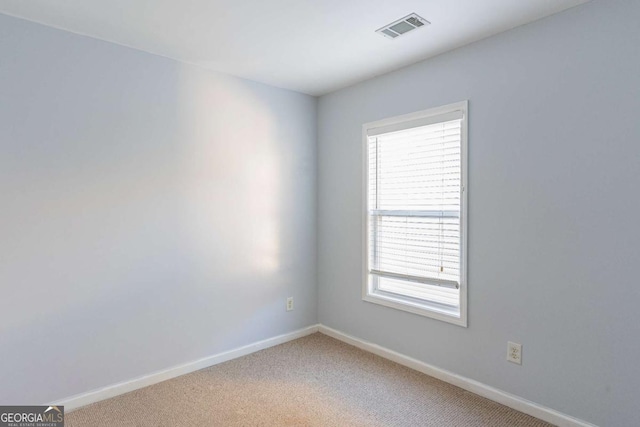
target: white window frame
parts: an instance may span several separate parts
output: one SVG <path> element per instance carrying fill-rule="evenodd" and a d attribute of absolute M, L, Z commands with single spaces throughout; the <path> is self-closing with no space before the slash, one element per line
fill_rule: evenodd
<path fill-rule="evenodd" d="M 468 189 L 468 100 L 439 107 L 399 116 L 384 119 L 364 124 L 362 132 L 363 174 L 362 242 L 364 246 L 363 267 L 362 299 L 367 302 L 378 304 L 385 306 L 458 325 L 467 328 L 467 283 Z M 368 136 L 369 132 L 376 128 L 387 127 L 413 121 L 420 121 L 442 115 L 459 111 L 463 113 L 461 125 L 461 179 L 460 210 L 460 266 L 459 313 L 447 310 L 436 304 L 418 301 L 412 298 L 381 293 L 372 288 L 369 278 L 369 216 L 368 209 L 369 181 Z"/>

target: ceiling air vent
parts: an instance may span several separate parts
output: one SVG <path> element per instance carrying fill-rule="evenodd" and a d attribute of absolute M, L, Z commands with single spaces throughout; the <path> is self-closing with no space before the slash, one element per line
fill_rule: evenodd
<path fill-rule="evenodd" d="M 431 24 L 431 23 L 413 12 L 412 14 L 405 17 L 383 27 L 375 31 L 386 37 L 392 39 L 400 36 L 423 26 Z"/>

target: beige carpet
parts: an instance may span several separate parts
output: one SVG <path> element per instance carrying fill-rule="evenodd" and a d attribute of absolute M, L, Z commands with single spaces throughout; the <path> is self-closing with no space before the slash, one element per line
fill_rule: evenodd
<path fill-rule="evenodd" d="M 550 426 L 541 421 L 448 384 L 320 334 L 316 334 L 297 340 L 82 408 L 66 415 L 66 425 L 70 427 L 89 426 L 344 426 L 489 426 L 495 427 Z"/>

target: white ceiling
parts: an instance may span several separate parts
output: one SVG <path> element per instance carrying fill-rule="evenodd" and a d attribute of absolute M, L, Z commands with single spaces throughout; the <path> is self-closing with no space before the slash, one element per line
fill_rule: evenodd
<path fill-rule="evenodd" d="M 0 0 L 0 12 L 153 53 L 218 71 L 313 95 L 320 95 L 416 62 L 452 49 L 586 2 L 586 0 Z M 419 14 L 433 24 L 392 40 L 376 34 L 375 30 L 412 12 Z"/>

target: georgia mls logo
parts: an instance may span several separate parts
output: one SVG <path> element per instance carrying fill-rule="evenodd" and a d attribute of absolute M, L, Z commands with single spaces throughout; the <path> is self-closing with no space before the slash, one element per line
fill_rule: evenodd
<path fill-rule="evenodd" d="M 0 427 L 64 427 L 64 406 L 0 406 Z"/>

